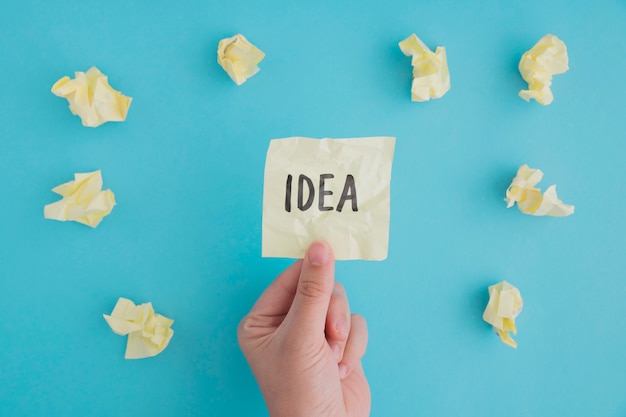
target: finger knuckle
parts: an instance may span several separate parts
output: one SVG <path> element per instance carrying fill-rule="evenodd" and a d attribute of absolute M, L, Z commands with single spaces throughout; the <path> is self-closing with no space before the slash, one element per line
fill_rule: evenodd
<path fill-rule="evenodd" d="M 328 290 L 324 282 L 313 278 L 311 279 L 302 279 L 298 286 L 298 290 L 300 294 L 306 298 L 318 298 L 327 294 Z"/>
<path fill-rule="evenodd" d="M 246 315 L 240 322 L 238 326 L 237 334 L 239 339 L 244 338 L 252 332 L 254 328 L 258 327 L 258 321 L 255 317 L 250 315 Z"/>

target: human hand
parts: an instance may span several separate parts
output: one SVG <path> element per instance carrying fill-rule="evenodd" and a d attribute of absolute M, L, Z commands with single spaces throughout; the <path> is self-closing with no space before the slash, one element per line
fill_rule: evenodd
<path fill-rule="evenodd" d="M 256 378 L 272 417 L 367 417 L 370 411 L 370 391 L 361 363 L 367 344 L 367 326 L 363 317 L 350 313 L 347 297 L 342 285 L 334 282 L 334 256 L 330 247 L 326 243 L 315 242 L 309 248 L 303 260 L 297 261 L 280 274 L 259 298 L 249 313 L 242 320 L 238 329 L 239 344 Z"/>

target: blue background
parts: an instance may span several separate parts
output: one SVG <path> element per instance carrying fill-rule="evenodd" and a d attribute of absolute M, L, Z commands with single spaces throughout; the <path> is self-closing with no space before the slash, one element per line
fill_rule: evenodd
<path fill-rule="evenodd" d="M 397 137 L 393 174 L 389 258 L 384 262 L 340 262 L 336 277 L 347 287 L 352 309 L 368 318 L 370 341 L 364 363 L 373 393 L 372 416 L 626 416 L 626 238 L 624 164 L 626 153 L 626 4 L 625 0 L 583 1 L 312 1 L 49 1 L 24 0 L 1 3 L 0 24 L 0 416 L 264 416 L 264 402 L 236 342 L 236 325 L 265 287 L 291 260 L 260 258 L 263 169 L 269 139 L 289 136 L 346 137 L 388 135 Z M 133 98 L 127 121 L 87 129 L 49 89 L 56 80 L 94 65 L 108 75 L 112 86 Z M 101 315 L 110 312 L 119 296 L 154 304 L 156 311 L 174 319 L 175 335 L 168 349 L 153 359 L 124 361 L 125 338 L 112 334 Z M 43 206 L 58 199 L 49 189 L 73 178 L 73 172 L 103 171 L 104 185 L 115 193 L 118 205 L 97 229 L 43 219 Z M 567 42 L 571 70 L 553 80 L 554 103 L 548 107 L 522 101 L 516 93 L 526 86 L 516 69 L 520 56 L 548 32 Z M 413 32 L 431 47 L 446 46 L 453 88 L 442 99 L 422 104 L 410 102 L 411 63 L 396 44 Z M 504 192 L 520 164 L 544 170 L 543 189 L 556 182 L 562 201 L 577 206 L 569 218 L 536 218 L 505 207 Z M 487 286 L 504 279 L 518 286 L 526 303 L 518 320 L 517 351 L 503 345 L 480 317 L 488 299 Z M 238 88 L 216 63 L 217 41 L 240 32 L 267 54 L 259 74 Z"/>

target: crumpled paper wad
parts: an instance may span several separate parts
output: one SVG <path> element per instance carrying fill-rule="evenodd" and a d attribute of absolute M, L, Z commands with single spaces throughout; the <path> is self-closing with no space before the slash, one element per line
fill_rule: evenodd
<path fill-rule="evenodd" d="M 259 71 L 258 65 L 265 56 L 263 52 L 251 43 L 240 33 L 232 37 L 223 39 L 219 42 L 217 52 L 219 65 L 225 70 L 234 82 L 238 85 L 242 84 Z"/>
<path fill-rule="evenodd" d="M 399 47 L 404 54 L 412 57 L 413 77 L 411 91 L 412 97 L 412 101 L 423 102 L 432 99 L 440 98 L 450 90 L 450 76 L 448 67 L 445 47 L 438 46 L 434 54 L 414 33 L 407 38 L 399 43 Z"/>
<path fill-rule="evenodd" d="M 539 103 L 543 105 L 549 105 L 553 100 L 553 94 L 550 88 L 553 75 L 565 73 L 569 69 L 567 49 L 565 43 L 555 36 L 547 33 L 539 42 L 528 51 L 523 54 L 519 64 L 519 70 L 523 78 L 528 84 L 528 89 L 520 91 L 519 96 L 527 101 L 534 99 Z"/>
<path fill-rule="evenodd" d="M 394 137 L 376 137 L 343 139 L 291 137 L 271 141 L 267 152 L 264 183 L 262 238 L 262 257 L 302 258 L 311 243 L 319 240 L 327 242 L 333 249 L 337 260 L 382 260 L 387 257 L 389 233 L 391 172 L 395 141 Z"/>
<path fill-rule="evenodd" d="M 518 289 L 506 281 L 503 281 L 488 288 L 490 298 L 487 306 L 483 314 L 483 319 L 488 323 L 492 325 L 494 330 L 498 335 L 502 342 L 514 348 L 517 348 L 517 343 L 512 338 L 510 333 L 516 334 L 517 330 L 515 324 L 515 320 L 522 310 L 523 302 L 521 295 Z"/>
<path fill-rule="evenodd" d="M 92 172 L 74 174 L 74 180 L 60 185 L 51 190 L 64 198 L 54 203 L 49 204 L 44 207 L 44 218 L 61 221 L 75 221 L 89 226 L 95 228 L 102 221 L 103 217 L 109 215 L 116 204 L 114 196 L 111 190 L 102 190 L 103 182 L 100 170 Z"/>
<path fill-rule="evenodd" d="M 114 90 L 108 83 L 108 78 L 94 66 L 86 72 L 75 72 L 75 79 L 71 79 L 66 75 L 54 84 L 51 91 L 56 95 L 67 99 L 72 114 L 80 116 L 83 126 L 96 127 L 108 121 L 125 121 L 132 98 L 123 95 L 118 91 Z"/>
<path fill-rule="evenodd" d="M 128 335 L 125 357 L 127 359 L 138 359 L 155 356 L 163 351 L 168 345 L 173 336 L 174 332 L 171 328 L 174 321 L 161 315 L 155 313 L 151 303 L 136 305 L 130 300 L 122 297 L 120 297 L 113 310 L 111 315 L 102 314 L 114 333 L 124 336 Z"/>
<path fill-rule="evenodd" d="M 543 194 L 535 185 L 540 182 L 543 176 L 543 172 L 538 169 L 532 169 L 527 165 L 523 165 L 518 168 L 517 174 L 508 188 L 506 192 L 505 200 L 508 208 L 512 207 L 516 202 L 519 210 L 524 213 L 536 216 L 555 216 L 557 217 L 568 216 L 574 213 L 574 206 L 565 204 L 557 197 L 556 189 L 556 185 L 551 185 Z"/>

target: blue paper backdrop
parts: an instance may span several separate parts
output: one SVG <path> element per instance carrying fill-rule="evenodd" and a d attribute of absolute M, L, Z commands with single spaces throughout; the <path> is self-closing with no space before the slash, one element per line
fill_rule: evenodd
<path fill-rule="evenodd" d="M 260 258 L 262 185 L 265 153 L 270 139 L 297 135 L 319 137 L 396 136 L 389 257 L 385 262 L 341 262 L 336 277 L 346 286 L 353 310 L 367 317 L 371 338 L 364 362 L 373 394 L 372 416 L 626 416 L 626 238 L 624 165 L 626 153 L 626 2 L 622 0 L 588 1 L 312 1 L 48 1 L 3 1 L 0 16 L 0 416 L 265 416 L 264 402 L 236 343 L 236 325 L 265 287 L 291 261 Z M 108 75 L 112 86 L 133 98 L 127 121 L 87 129 L 49 89 L 58 78 L 94 65 Z M 121 296 L 153 304 L 158 312 L 175 319 L 175 337 L 161 356 L 139 361 L 123 360 L 125 339 L 112 333 L 102 318 Z M 114 191 L 119 204 L 97 229 L 43 219 L 43 206 L 58 199 L 50 190 L 79 172 L 102 169 L 105 187 Z M 558 36 L 568 44 L 571 71 L 554 78 L 554 103 L 546 108 L 516 96 L 525 85 L 516 68 L 521 55 L 548 32 Z M 446 46 L 453 88 L 442 99 L 426 103 L 410 102 L 410 61 L 396 45 L 413 31 L 431 47 Z M 544 170 L 543 189 L 556 182 L 561 199 L 576 206 L 576 214 L 567 218 L 536 218 L 505 207 L 504 191 L 522 163 Z M 526 304 L 518 320 L 517 351 L 502 344 L 481 317 L 487 298 L 487 286 L 505 278 L 520 288 Z M 241 32 L 267 54 L 259 74 L 238 88 L 215 62 L 218 40 Z"/>

